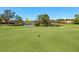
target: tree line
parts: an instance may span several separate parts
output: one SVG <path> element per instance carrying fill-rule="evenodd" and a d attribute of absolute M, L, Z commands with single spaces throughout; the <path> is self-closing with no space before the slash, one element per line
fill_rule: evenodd
<path fill-rule="evenodd" d="M 63 19 L 51 20 L 48 14 L 44 14 L 38 15 L 36 16 L 36 20 L 32 21 L 27 18 L 25 19 L 27 20 L 23 20 L 21 16 L 16 14 L 14 11 L 10 10 L 4 10 L 0 15 L 0 24 L 14 25 L 19 25 L 32 24 L 33 25 L 34 24 L 36 26 L 54 26 L 55 25 L 60 26 L 61 25 L 61 21 L 65 20 Z M 79 24 L 79 14 L 75 14 L 74 19 L 71 19 L 73 21 L 73 24 Z M 68 20 L 68 19 L 67 18 L 67 20 Z M 70 20 L 70 19 L 69 19 L 69 20 Z"/>

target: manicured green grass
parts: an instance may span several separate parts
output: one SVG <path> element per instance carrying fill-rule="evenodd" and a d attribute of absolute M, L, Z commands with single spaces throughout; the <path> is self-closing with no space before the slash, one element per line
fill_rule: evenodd
<path fill-rule="evenodd" d="M 70 24 L 72 25 L 65 25 L 61 27 L 35 27 L 19 26 L 0 26 L 0 51 L 3 52 L 14 52 L 12 51 L 19 52 L 24 52 L 22 51 L 29 52 L 64 52 L 69 51 L 67 52 L 71 51 L 70 52 L 74 51 L 74 52 L 78 51 L 79 53 L 79 25 L 74 25 Z"/>

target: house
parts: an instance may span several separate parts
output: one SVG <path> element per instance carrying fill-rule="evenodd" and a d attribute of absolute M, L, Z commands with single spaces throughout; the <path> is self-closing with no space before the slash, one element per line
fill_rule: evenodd
<path fill-rule="evenodd" d="M 73 23 L 73 19 L 64 19 L 66 20 L 62 20 L 61 23 L 65 24 L 69 24 Z"/>
<path fill-rule="evenodd" d="M 2 20 L 0 23 L 1 24 L 5 24 L 5 20 Z"/>

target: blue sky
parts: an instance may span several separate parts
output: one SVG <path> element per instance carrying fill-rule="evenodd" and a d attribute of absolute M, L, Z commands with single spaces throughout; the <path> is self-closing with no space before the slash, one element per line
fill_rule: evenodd
<path fill-rule="evenodd" d="M 35 20 L 37 15 L 42 14 L 48 14 L 49 15 L 51 19 L 65 18 L 74 18 L 74 15 L 77 13 L 79 13 L 79 7 L 0 7 L 0 13 L 1 13 L 5 10 L 11 10 L 16 12 L 16 14 L 22 16 L 23 20 L 25 20 L 27 16 L 30 20 Z"/>

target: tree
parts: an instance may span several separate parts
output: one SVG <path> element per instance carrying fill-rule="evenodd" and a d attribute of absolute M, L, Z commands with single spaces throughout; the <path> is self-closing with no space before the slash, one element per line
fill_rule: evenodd
<path fill-rule="evenodd" d="M 21 16 L 17 15 L 15 17 L 16 25 L 23 25 L 23 21 Z"/>
<path fill-rule="evenodd" d="M 75 14 L 74 24 L 75 22 L 75 24 L 79 24 L 79 14 Z"/>
<path fill-rule="evenodd" d="M 10 24 L 14 25 L 15 24 L 19 25 L 23 25 L 23 21 L 21 16 L 17 15 L 14 14 L 16 13 L 11 10 L 3 10 L 5 11 L 1 14 L 0 15 L 0 23 L 6 24 L 10 25 Z M 5 20 L 4 21 L 4 22 L 1 21 Z M 13 19 L 14 19 L 14 20 L 13 21 Z"/>
<path fill-rule="evenodd" d="M 29 18 L 26 18 L 25 22 L 27 23 L 25 24 L 30 24 L 30 22 Z"/>
<path fill-rule="evenodd" d="M 10 10 L 5 10 L 3 13 L 3 17 L 7 25 L 9 22 L 10 18 L 13 18 L 15 14 L 15 12 L 13 12 Z"/>
<path fill-rule="evenodd" d="M 46 14 L 40 14 L 42 15 L 38 15 L 37 18 L 37 19 L 40 24 L 45 24 L 43 25 L 47 26 L 49 22 L 49 16 Z"/>
<path fill-rule="evenodd" d="M 2 23 L 2 16 L 0 14 L 0 23 Z"/>
<path fill-rule="evenodd" d="M 4 15 L 2 14 L 0 14 L 0 22 L 1 24 L 4 19 Z"/>
<path fill-rule="evenodd" d="M 40 23 L 37 19 L 35 22 L 34 20 L 34 25 L 37 26 L 41 25 L 40 24 Z"/>
<path fill-rule="evenodd" d="M 62 23 L 63 20 L 64 22 L 64 19 L 59 19 L 61 18 L 57 19 L 56 18 L 56 23 Z"/>

